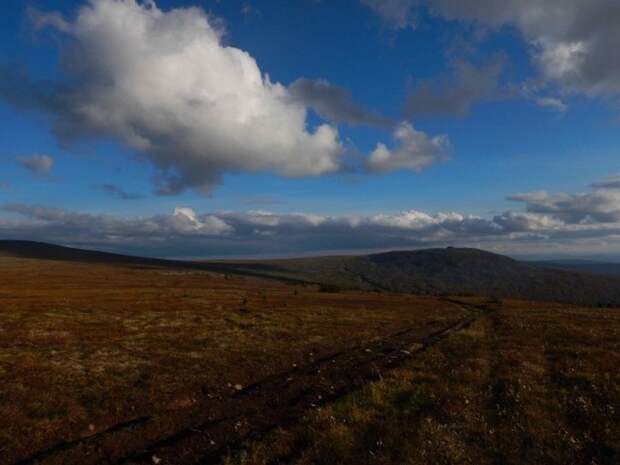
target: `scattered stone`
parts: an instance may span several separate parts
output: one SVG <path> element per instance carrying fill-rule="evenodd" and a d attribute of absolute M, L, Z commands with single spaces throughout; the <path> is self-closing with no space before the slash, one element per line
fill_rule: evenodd
<path fill-rule="evenodd" d="M 237 391 L 241 391 L 243 388 L 244 387 L 240 384 L 235 384 L 234 389 Z"/>
<path fill-rule="evenodd" d="M 163 460 L 155 455 L 152 455 L 152 462 L 156 465 L 161 463 L 162 461 Z"/>

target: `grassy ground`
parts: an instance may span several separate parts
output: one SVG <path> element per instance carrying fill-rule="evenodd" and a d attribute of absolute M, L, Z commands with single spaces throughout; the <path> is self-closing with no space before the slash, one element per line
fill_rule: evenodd
<path fill-rule="evenodd" d="M 405 329 L 452 321 L 465 315 L 463 308 L 433 299 L 383 293 L 345 292 L 321 292 L 317 287 L 285 285 L 269 281 L 166 268 L 74 263 L 0 257 L 0 463 L 11 463 L 58 442 L 89 436 L 120 422 L 156 412 L 191 410 L 202 396 L 230 396 L 237 385 L 244 386 L 267 375 L 284 371 L 322 356 Z"/>
<path fill-rule="evenodd" d="M 491 306 L 496 310 L 481 318 L 469 328 L 454 334 L 415 359 L 404 368 L 385 374 L 383 379 L 336 402 L 314 410 L 298 424 L 277 430 L 231 453 L 224 461 L 225 465 L 330 464 L 348 465 L 375 464 L 469 464 L 475 465 L 526 464 L 569 464 L 612 465 L 620 462 L 620 313 L 616 310 L 596 310 L 514 302 Z"/>

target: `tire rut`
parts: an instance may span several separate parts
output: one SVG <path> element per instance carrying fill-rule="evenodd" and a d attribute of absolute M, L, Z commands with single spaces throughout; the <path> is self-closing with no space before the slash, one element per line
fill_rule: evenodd
<path fill-rule="evenodd" d="M 226 453 L 243 441 L 260 436 L 266 432 L 289 423 L 302 416 L 306 411 L 337 399 L 381 377 L 381 372 L 398 367 L 412 357 L 456 332 L 468 327 L 481 316 L 479 307 L 456 301 L 452 303 L 474 312 L 474 316 L 453 321 L 449 324 L 434 322 L 428 328 L 413 328 L 395 333 L 385 338 L 322 357 L 309 364 L 281 373 L 269 376 L 243 388 L 229 397 L 213 399 L 186 413 L 185 418 L 167 419 L 164 414 L 155 414 L 120 423 L 91 436 L 58 444 L 12 465 L 88 465 L 116 465 L 159 464 L 190 465 L 215 463 Z M 162 423 L 172 432 L 162 436 Z"/>

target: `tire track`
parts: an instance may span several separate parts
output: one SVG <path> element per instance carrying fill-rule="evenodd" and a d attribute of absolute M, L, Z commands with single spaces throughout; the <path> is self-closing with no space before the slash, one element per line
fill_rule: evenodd
<path fill-rule="evenodd" d="M 309 364 L 286 372 L 269 376 L 241 389 L 230 397 L 213 400 L 200 406 L 202 411 L 174 421 L 177 426 L 174 432 L 161 437 L 158 428 L 164 420 L 156 414 L 120 423 L 91 436 L 58 444 L 18 462 L 13 465 L 62 464 L 66 465 L 107 464 L 121 465 L 154 464 L 192 465 L 217 462 L 228 451 L 247 439 L 258 437 L 276 427 L 290 423 L 307 411 L 343 396 L 381 377 L 381 371 L 396 368 L 415 355 L 475 322 L 483 314 L 480 307 L 453 300 L 452 303 L 473 312 L 475 316 L 457 320 L 443 326 L 436 322 L 425 328 L 410 328 L 379 340 L 320 358 Z"/>

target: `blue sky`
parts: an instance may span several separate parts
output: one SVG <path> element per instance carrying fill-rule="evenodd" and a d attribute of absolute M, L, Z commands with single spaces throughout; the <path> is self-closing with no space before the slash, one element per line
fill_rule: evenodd
<path fill-rule="evenodd" d="M 360 234 L 351 250 L 457 244 L 478 246 L 507 253 L 597 256 L 618 254 L 615 225 L 620 219 L 620 198 L 612 182 L 597 188 L 590 185 L 620 173 L 617 99 L 620 83 L 614 63 L 602 68 L 600 53 L 616 34 L 601 26 L 596 33 L 578 24 L 577 13 L 598 20 L 619 14 L 615 3 L 592 1 L 591 11 L 578 10 L 579 1 L 562 5 L 575 16 L 560 17 L 544 10 L 557 2 L 546 2 L 537 20 L 524 20 L 523 9 L 538 7 L 538 1 L 508 2 L 502 11 L 477 10 L 475 0 L 466 11 L 450 0 L 421 2 L 388 0 L 298 1 L 160 1 L 106 0 L 52 2 L 7 0 L 0 5 L 0 205 L 0 238 L 14 236 L 155 255 L 212 256 L 239 254 L 289 254 L 349 249 L 345 241 L 328 238 L 329 224 L 348 236 Z M 243 60 L 254 60 L 263 78 L 282 85 L 279 91 L 261 83 L 256 111 L 245 101 L 256 96 L 253 86 L 240 89 L 234 104 L 222 103 L 226 117 L 194 111 L 173 99 L 192 91 L 221 103 L 234 91 L 223 69 L 211 74 L 231 48 L 245 52 Z M 106 50 L 114 37 L 105 12 L 125 8 L 150 25 L 147 32 L 128 47 L 119 68 L 122 45 Z M 152 237 L 125 236 L 123 222 L 153 219 L 171 221 Z M 172 64 L 169 99 L 147 93 L 150 81 L 168 61 Z M 79 214 L 121 223 L 113 232 L 98 233 L 70 219 Z M 204 48 L 214 41 L 218 55 L 194 53 L 179 31 L 194 34 Z M 293 232 L 278 228 L 297 214 L 321 216 L 321 225 L 301 222 Z M 281 145 L 280 123 L 258 120 L 262 117 L 294 121 L 302 113 L 301 123 L 281 126 L 297 145 Z M 268 231 L 257 231 L 253 210 L 275 217 Z M 338 134 L 328 143 L 314 133 L 322 125 Z M 484 232 L 464 226 L 471 218 L 483 220 L 490 229 Z M 196 18 L 221 35 L 208 38 L 193 22 Z M 361 233 L 352 217 L 381 230 Z M 367 118 L 391 123 L 359 123 L 351 114 L 355 111 Z M 510 230 L 502 218 L 519 216 L 520 226 Z M 209 218 L 218 219 L 231 228 L 208 229 Z M 351 96 L 346 108 L 334 98 L 334 92 Z M 58 132 L 58 122 L 72 127 L 69 139 Z M 424 219 L 401 221 L 411 211 L 429 216 Z M 461 220 L 447 224 L 441 214 L 458 213 Z M 546 192 L 546 197 L 511 198 L 516 194 Z M 89 62 L 102 49 L 106 66 Z M 88 10 L 100 29 L 84 26 Z M 157 112 L 175 123 L 159 124 Z M 376 152 L 383 143 L 388 154 L 382 159 Z M 459 63 L 469 70 L 471 77 L 459 74 Z M 122 82 L 130 76 L 133 95 Z M 395 134 L 399 127 L 405 132 L 405 142 Z M 192 84 L 177 85 L 174 75 Z M 179 46 L 164 62 L 167 49 Z M 173 20 L 173 11 L 188 13 Z M 53 96 L 43 102 L 38 93 Z M 303 156 L 315 160 L 300 165 Z M 205 61 L 195 67 L 191 59 Z M 259 108 L 274 104 L 266 113 Z"/>

